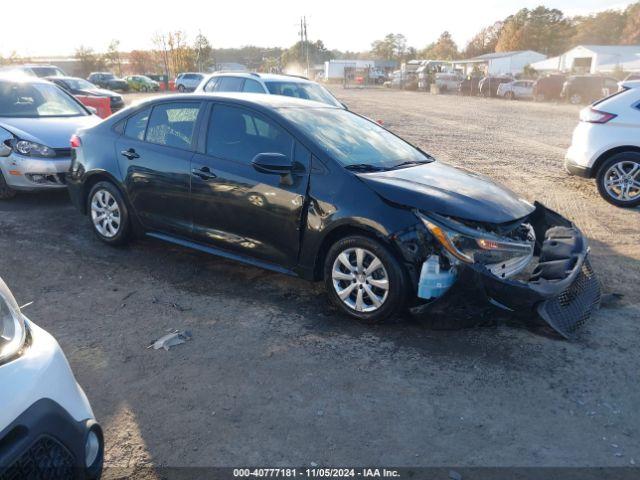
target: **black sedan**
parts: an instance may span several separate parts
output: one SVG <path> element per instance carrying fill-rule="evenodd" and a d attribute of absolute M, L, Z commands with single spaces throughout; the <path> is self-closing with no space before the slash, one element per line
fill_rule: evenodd
<path fill-rule="evenodd" d="M 76 96 L 83 96 L 105 98 L 109 98 L 111 111 L 114 113 L 120 110 L 124 107 L 124 101 L 122 96 L 110 90 L 100 88 L 84 79 L 73 77 L 64 77 L 57 76 L 53 77 L 46 77 L 46 79 L 56 84 L 73 95 Z"/>
<path fill-rule="evenodd" d="M 532 205 L 487 179 L 445 165 L 370 120 L 343 109 L 287 97 L 245 94 L 158 97 L 127 109 L 72 138 L 73 158 L 68 183 L 73 203 L 87 216 L 96 235 L 108 245 L 124 244 L 134 232 L 310 280 L 324 280 L 330 300 L 345 314 L 370 322 L 384 320 L 418 304 L 460 304 L 482 300 L 486 305 L 529 318 L 542 318 L 568 338 L 599 304 L 600 286 L 589 264 L 587 242 L 579 230 L 569 221 L 539 204 Z"/>

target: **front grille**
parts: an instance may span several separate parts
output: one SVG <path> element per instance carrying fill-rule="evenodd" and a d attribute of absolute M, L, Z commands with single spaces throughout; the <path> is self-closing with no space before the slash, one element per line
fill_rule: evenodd
<path fill-rule="evenodd" d="M 538 311 L 541 316 L 550 326 L 564 337 L 570 339 L 574 337 L 577 331 L 591 316 L 599 307 L 601 296 L 600 284 L 590 264 L 589 260 L 585 259 L 580 272 L 572 284 L 558 296 L 543 303 L 538 307 Z"/>
<path fill-rule="evenodd" d="M 55 153 L 55 158 L 70 158 L 71 154 L 71 148 L 56 148 L 58 149 L 54 149 Z"/>
<path fill-rule="evenodd" d="M 75 463 L 73 455 L 62 445 L 55 440 L 49 437 L 42 437 L 37 441 L 15 462 L 3 473 L 0 473 L 0 480 L 66 480 L 75 478 Z"/>

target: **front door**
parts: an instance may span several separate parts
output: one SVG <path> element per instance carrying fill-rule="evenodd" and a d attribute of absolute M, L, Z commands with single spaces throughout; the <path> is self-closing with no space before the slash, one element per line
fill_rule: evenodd
<path fill-rule="evenodd" d="M 195 127 L 201 103 L 184 101 L 162 103 L 138 113 L 127 120 L 123 134 L 116 143 L 116 151 L 128 196 L 137 215 L 146 230 L 189 236 L 192 225 L 190 202 L 190 184 L 191 180 L 190 165 L 194 150 L 193 145 Z"/>
<path fill-rule="evenodd" d="M 310 163 L 310 153 L 296 142 L 293 137 L 273 121 L 252 110 L 217 103 L 211 110 L 203 153 L 195 155 L 192 161 L 192 202 L 194 226 L 194 234 L 198 240 L 232 252 L 290 268 L 296 264 L 300 242 L 300 232 L 303 208 L 309 179 Z M 280 153 L 295 161 L 293 171 L 285 175 L 262 173 L 254 168 L 252 161 L 259 153 Z"/>

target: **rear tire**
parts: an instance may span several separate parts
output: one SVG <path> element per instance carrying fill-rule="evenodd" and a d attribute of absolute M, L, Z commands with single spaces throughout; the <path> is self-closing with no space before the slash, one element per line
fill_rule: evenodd
<path fill-rule="evenodd" d="M 383 322 L 404 312 L 409 295 L 409 280 L 405 269 L 392 252 L 380 242 L 367 237 L 357 235 L 346 237 L 336 242 L 330 249 L 325 259 L 324 268 L 325 287 L 332 304 L 343 313 L 351 317 L 370 324 Z"/>
<path fill-rule="evenodd" d="M 111 183 L 107 181 L 102 181 L 95 184 L 89 194 L 87 200 L 87 210 L 93 231 L 99 239 L 105 243 L 113 246 L 126 244 L 129 241 L 131 229 L 129 213 L 126 202 L 118 189 Z"/>
<path fill-rule="evenodd" d="M 599 169 L 596 176 L 596 182 L 600 195 L 608 202 L 616 206 L 623 208 L 632 208 L 640 205 L 640 153 L 630 151 L 619 153 L 614 155 L 602 164 Z"/>
<path fill-rule="evenodd" d="M 16 196 L 16 191 L 10 188 L 7 184 L 2 173 L 0 171 L 0 200 L 7 200 L 12 198 Z"/>

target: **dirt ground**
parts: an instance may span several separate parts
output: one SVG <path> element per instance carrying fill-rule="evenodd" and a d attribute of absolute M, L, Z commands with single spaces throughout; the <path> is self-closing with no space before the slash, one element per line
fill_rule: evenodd
<path fill-rule="evenodd" d="M 640 334 L 640 210 L 620 210 L 599 199 L 593 182 L 566 176 L 561 166 L 579 110 L 575 107 L 382 90 L 336 90 L 336 95 L 352 109 L 378 120 L 444 161 L 489 175 L 531 200 L 537 199 L 575 221 L 591 239 L 593 262 L 607 291 L 625 294 L 623 300 L 607 305 L 588 323 L 578 341 L 571 343 L 550 338 L 511 324 L 449 332 L 429 330 L 420 319 L 405 319 L 393 325 L 368 327 L 344 319 L 328 308 L 321 286 L 151 240 L 140 240 L 123 249 L 106 248 L 93 235 L 87 221 L 72 208 L 65 193 L 24 195 L 0 205 L 0 273 L 22 304 L 33 301 L 24 313 L 57 337 L 106 432 L 106 466 L 129 469 L 106 472 L 109 479 L 143 466 L 335 465 L 444 466 L 628 466 L 640 462 L 640 399 L 638 338 Z M 145 349 L 149 342 L 173 328 L 190 329 L 194 339 L 168 352 Z"/>

